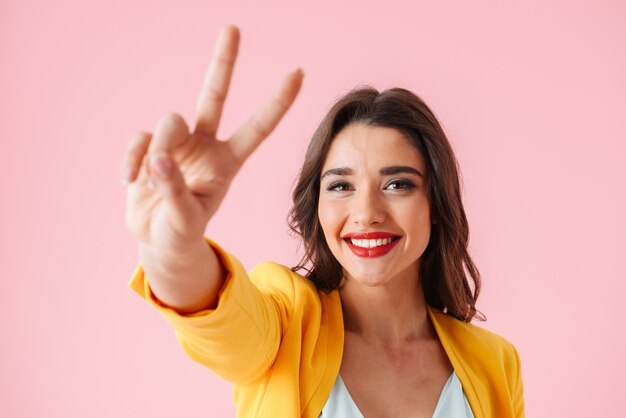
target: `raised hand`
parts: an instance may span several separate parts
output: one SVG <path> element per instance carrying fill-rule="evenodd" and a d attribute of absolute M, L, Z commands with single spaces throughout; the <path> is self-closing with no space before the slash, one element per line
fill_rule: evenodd
<path fill-rule="evenodd" d="M 225 141 L 217 140 L 216 135 L 238 50 L 240 32 L 234 27 L 226 27 L 220 35 L 198 99 L 196 111 L 197 117 L 195 129 L 191 132 L 183 119 L 178 114 L 168 114 L 160 120 L 153 134 L 141 132 L 134 137 L 125 157 L 126 180 L 129 184 L 126 217 L 127 228 L 138 242 L 162 251 L 184 249 L 187 243 L 201 239 L 207 224 L 220 205 L 233 178 L 247 158 L 275 127 L 291 105 L 299 91 L 303 75 L 301 70 L 288 74 L 269 99 L 232 137 Z"/>
<path fill-rule="evenodd" d="M 138 243 L 141 262 L 152 289 L 162 302 L 183 312 L 190 312 L 212 306 L 216 303 L 224 273 L 216 255 L 204 241 L 203 236 L 207 224 L 220 205 L 232 180 L 246 159 L 273 130 L 292 104 L 300 89 L 303 75 L 301 69 L 291 73 L 284 78 L 268 101 L 228 140 L 217 140 L 216 135 L 239 46 L 239 30 L 234 27 L 226 27 L 220 35 L 197 102 L 195 127 L 192 133 L 182 117 L 176 114 L 165 115 L 158 123 L 153 134 L 140 132 L 132 139 L 124 160 L 125 181 L 127 185 L 126 227 Z"/>

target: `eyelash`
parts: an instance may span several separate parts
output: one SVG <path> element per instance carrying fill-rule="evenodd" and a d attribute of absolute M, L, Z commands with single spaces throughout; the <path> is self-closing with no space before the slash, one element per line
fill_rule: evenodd
<path fill-rule="evenodd" d="M 349 188 L 350 186 L 347 182 L 339 181 L 340 182 L 335 182 L 330 184 L 327 188 L 326 190 L 329 191 L 336 191 L 341 192 L 346 191 L 348 190 L 336 190 L 340 187 L 345 188 Z"/>
<path fill-rule="evenodd" d="M 404 179 L 396 179 L 398 180 L 393 180 L 388 183 L 386 187 L 388 187 L 393 184 L 399 185 L 403 186 L 400 188 L 395 188 L 391 190 L 410 190 L 416 187 L 416 185 L 412 182 L 408 180 Z"/>
<path fill-rule="evenodd" d="M 412 182 L 405 179 L 396 179 L 387 183 L 385 187 L 386 189 L 389 188 L 389 190 L 410 190 L 415 188 L 417 186 Z M 350 184 L 344 181 L 339 181 L 330 184 L 326 190 L 329 191 L 343 192 L 348 191 L 351 186 Z M 388 187 L 392 185 L 397 185 L 393 189 Z M 344 190 L 337 190 L 341 188 Z"/>

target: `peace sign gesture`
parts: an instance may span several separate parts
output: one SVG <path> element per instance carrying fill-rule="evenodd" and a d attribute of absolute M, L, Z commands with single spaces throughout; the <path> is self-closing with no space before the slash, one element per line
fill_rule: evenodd
<path fill-rule="evenodd" d="M 232 180 L 246 159 L 273 130 L 292 104 L 300 89 L 303 75 L 302 71 L 298 70 L 287 75 L 266 103 L 226 141 L 218 140 L 216 134 L 227 94 L 239 45 L 239 30 L 234 27 L 226 27 L 220 35 L 197 102 L 195 128 L 191 133 L 183 118 L 176 114 L 167 114 L 158 123 L 153 134 L 141 132 L 132 139 L 124 160 L 125 181 L 128 185 L 126 216 L 127 227 L 140 246 L 146 246 L 158 252 L 183 251 L 188 243 L 201 241 L 207 224 L 216 212 L 224 197 Z"/>

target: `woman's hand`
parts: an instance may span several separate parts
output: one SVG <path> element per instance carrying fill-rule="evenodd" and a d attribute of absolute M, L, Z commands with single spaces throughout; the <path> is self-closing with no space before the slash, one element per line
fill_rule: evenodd
<path fill-rule="evenodd" d="M 228 140 L 222 141 L 215 138 L 238 50 L 239 32 L 236 27 L 227 27 L 221 33 L 198 100 L 196 111 L 196 123 L 193 133 L 178 114 L 168 114 L 159 121 L 153 134 L 140 132 L 131 142 L 124 161 L 125 181 L 128 185 L 126 215 L 127 228 L 138 243 L 141 264 L 149 280 L 151 290 L 161 302 L 184 314 L 216 306 L 225 273 L 215 253 L 203 240 L 206 226 L 219 207 L 232 180 L 246 159 L 275 127 L 292 104 L 300 89 L 303 75 L 301 70 L 288 74 L 268 101 Z"/>
<path fill-rule="evenodd" d="M 232 180 L 246 159 L 275 127 L 292 104 L 300 89 L 303 75 L 301 70 L 288 74 L 268 101 L 232 137 L 225 141 L 217 140 L 216 134 L 238 50 L 239 32 L 236 27 L 226 27 L 220 35 L 197 102 L 195 128 L 191 133 L 183 118 L 176 114 L 165 115 L 158 123 L 153 134 L 141 132 L 133 138 L 125 157 L 125 181 L 129 184 L 127 197 L 126 226 L 141 247 L 147 247 L 158 254 L 184 252 L 189 243 L 196 243 L 202 239 L 207 224 L 220 205 Z"/>

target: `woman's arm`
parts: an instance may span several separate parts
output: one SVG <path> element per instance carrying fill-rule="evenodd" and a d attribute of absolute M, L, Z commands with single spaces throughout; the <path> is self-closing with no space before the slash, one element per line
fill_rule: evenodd
<path fill-rule="evenodd" d="M 222 249 L 215 243 L 207 239 L 205 243 L 217 257 L 225 272 L 224 284 L 219 291 L 219 300 L 214 309 L 205 309 L 194 313 L 182 314 L 169 306 L 165 305 L 155 296 L 142 265 L 138 266 L 131 279 L 130 287 L 158 311 L 170 324 L 173 328 L 179 344 L 191 359 L 208 368 L 226 380 L 238 384 L 245 384 L 262 377 L 273 363 L 285 328 L 289 326 L 288 319 L 292 314 L 293 284 L 281 269 L 275 269 L 267 273 L 272 276 L 272 283 L 275 288 L 269 293 L 263 292 L 252 283 L 241 263 Z"/>
<path fill-rule="evenodd" d="M 184 253 L 155 255 L 148 246 L 139 245 L 140 262 L 149 280 L 152 292 L 162 303 L 174 309 L 181 314 L 186 314 L 206 309 L 214 309 L 217 304 L 218 293 L 224 282 L 225 272 L 214 251 L 203 241 L 189 245 L 189 254 Z"/>
<path fill-rule="evenodd" d="M 203 237 L 207 224 L 219 207 L 234 177 L 246 159 L 275 127 L 294 101 L 300 89 L 303 73 L 299 70 L 288 74 L 268 101 L 227 141 L 217 140 L 216 134 L 238 50 L 239 32 L 236 27 L 227 27 L 222 31 L 198 99 L 195 129 L 191 132 L 182 117 L 176 114 L 168 114 L 160 120 L 153 134 L 140 132 L 131 142 L 124 161 L 124 181 L 128 184 L 126 216 L 127 228 L 138 243 L 141 263 L 155 295 L 162 303 L 184 314 L 216 306 L 219 292 L 223 285 L 225 272 L 215 253 L 204 241 Z"/>
<path fill-rule="evenodd" d="M 515 359 L 515 381 L 512 387 L 512 396 L 514 413 L 516 418 L 525 418 L 524 393 L 524 387 L 522 378 L 521 363 L 519 354 L 515 348 L 515 347 L 511 345 L 513 351 L 513 355 Z"/>

